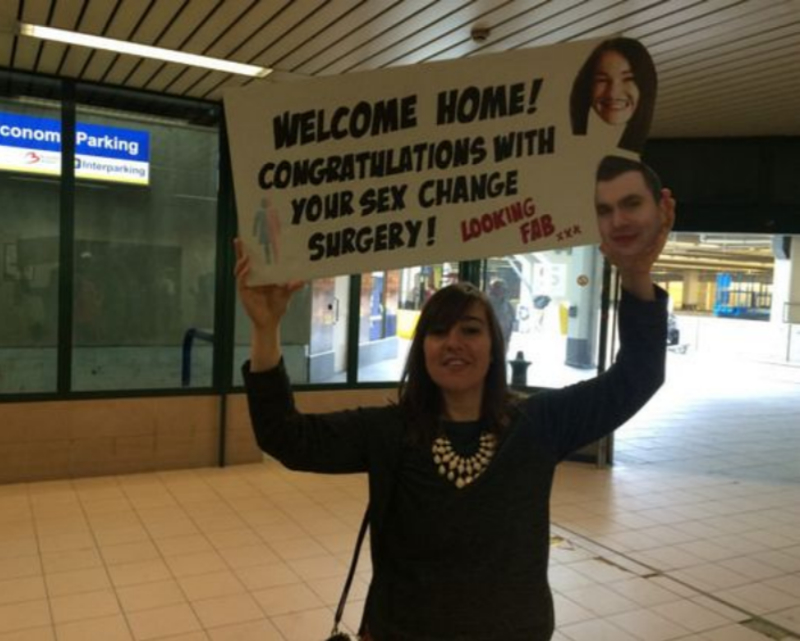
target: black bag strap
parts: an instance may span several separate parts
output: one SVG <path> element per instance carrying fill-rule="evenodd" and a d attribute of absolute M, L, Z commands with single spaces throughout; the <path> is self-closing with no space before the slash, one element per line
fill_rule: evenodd
<path fill-rule="evenodd" d="M 334 618 L 334 625 L 331 634 L 332 637 L 339 634 L 338 628 L 342 618 L 346 602 L 356 569 L 360 552 L 366 533 L 369 523 L 369 519 L 370 507 L 368 506 L 366 510 L 361 524 L 356 543 L 353 556 L 343 590 Z"/>

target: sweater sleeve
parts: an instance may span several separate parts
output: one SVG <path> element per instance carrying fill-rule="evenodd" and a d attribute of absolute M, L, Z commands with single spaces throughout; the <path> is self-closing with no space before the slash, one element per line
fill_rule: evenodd
<path fill-rule="evenodd" d="M 638 412 L 663 384 L 665 375 L 667 332 L 667 294 L 656 286 L 656 301 L 643 301 L 623 291 L 619 309 L 619 326 L 620 348 L 615 362 L 606 372 L 592 379 L 551 392 L 542 393 L 542 398 L 537 400 L 535 395 L 528 400 L 532 403 L 542 402 L 545 426 L 549 433 L 557 460 L 563 460 L 571 453 L 617 429 Z"/>
<path fill-rule="evenodd" d="M 265 372 L 251 373 L 249 360 L 242 367 L 251 422 L 259 447 L 292 470 L 328 473 L 351 473 L 367 471 L 369 427 L 379 425 L 379 418 L 373 414 L 389 411 L 385 408 L 369 408 L 319 414 L 302 414 L 296 408 L 290 383 L 283 362 L 273 369 Z"/>

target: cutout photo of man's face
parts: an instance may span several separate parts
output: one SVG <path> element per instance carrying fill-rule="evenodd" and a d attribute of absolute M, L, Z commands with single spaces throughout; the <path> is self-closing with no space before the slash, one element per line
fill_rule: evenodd
<path fill-rule="evenodd" d="M 619 256 L 632 256 L 640 254 L 653 245 L 663 226 L 665 217 L 663 197 L 658 203 L 648 187 L 641 173 L 637 171 L 626 171 L 615 178 L 596 183 L 595 204 L 599 231 L 603 242 L 610 251 Z"/>
<path fill-rule="evenodd" d="M 613 125 L 622 125 L 627 123 L 636 111 L 640 97 L 640 92 L 630 63 L 620 52 L 609 50 L 602 53 L 597 62 L 594 72 L 592 84 L 592 109 L 607 123 Z"/>

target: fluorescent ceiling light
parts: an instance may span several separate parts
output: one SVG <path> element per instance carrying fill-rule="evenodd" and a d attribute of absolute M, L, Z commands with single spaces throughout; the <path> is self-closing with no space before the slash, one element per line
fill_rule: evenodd
<path fill-rule="evenodd" d="M 266 77 L 273 69 L 247 64 L 234 62 L 152 46 L 133 43 L 125 41 L 24 23 L 19 23 L 19 33 L 26 36 L 74 45 L 106 50 L 118 53 L 134 55 L 192 66 L 200 67 L 235 74 L 245 75 L 253 77 Z"/>

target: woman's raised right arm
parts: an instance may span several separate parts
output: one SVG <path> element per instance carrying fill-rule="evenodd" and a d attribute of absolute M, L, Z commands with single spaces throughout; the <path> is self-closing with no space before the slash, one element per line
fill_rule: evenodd
<path fill-rule="evenodd" d="M 373 420 L 371 412 L 358 410 L 324 414 L 303 414 L 296 410 L 290 382 L 281 361 L 280 327 L 292 295 L 304 286 L 304 282 L 296 281 L 280 285 L 265 285 L 249 286 L 246 281 L 250 270 L 250 262 L 239 239 L 234 241 L 237 259 L 234 272 L 240 301 L 251 322 L 251 344 L 250 363 L 242 368 L 253 429 L 260 448 L 291 469 L 331 473 L 363 472 L 367 466 L 368 428 L 370 424 L 381 424 L 380 420 Z"/>

